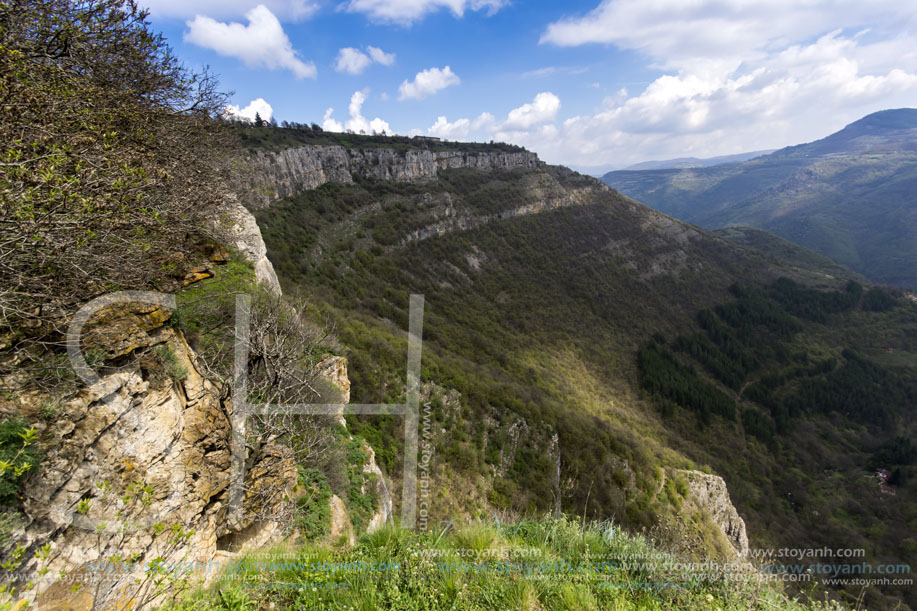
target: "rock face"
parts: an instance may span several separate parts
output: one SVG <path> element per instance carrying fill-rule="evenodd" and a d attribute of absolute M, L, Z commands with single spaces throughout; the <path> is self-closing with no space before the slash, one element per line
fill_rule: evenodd
<path fill-rule="evenodd" d="M 393 521 L 392 501 L 388 483 L 375 458 L 375 451 L 364 441 L 362 449 L 367 458 L 363 466 L 363 473 L 370 476 L 369 481 L 363 484 L 361 494 L 371 494 L 377 501 L 377 507 L 367 521 L 366 531 L 371 532 Z M 318 364 L 319 373 L 340 391 L 342 404 L 349 403 L 351 386 L 347 370 L 347 358 L 338 356 L 329 356 Z M 332 521 L 330 539 L 337 542 L 341 535 L 348 534 L 348 540 L 352 542 L 354 538 L 353 528 L 344 503 L 338 496 L 332 495 L 330 501 Z M 346 428 L 346 421 L 342 411 L 335 416 L 339 423 Z M 344 524 L 349 525 L 349 532 Z"/>
<path fill-rule="evenodd" d="M 321 375 L 335 386 L 341 392 L 341 404 L 347 404 L 350 400 L 350 391 L 351 385 L 347 371 L 347 358 L 338 356 L 329 356 L 317 365 L 319 371 Z M 346 427 L 346 421 L 342 410 L 336 414 L 336 420 L 341 424 Z"/>
<path fill-rule="evenodd" d="M 374 476 L 369 484 L 364 486 L 361 491 L 364 495 L 370 492 L 377 500 L 377 508 L 370 517 L 366 528 L 367 532 L 372 532 L 393 521 L 392 508 L 392 501 L 384 475 L 376 463 L 374 450 L 368 444 L 363 443 L 363 451 L 367 454 L 368 458 L 363 468 L 364 473 Z M 370 486 L 373 490 L 367 490 Z"/>
<path fill-rule="evenodd" d="M 281 287 L 273 267 L 267 256 L 267 249 L 254 216 L 234 196 L 227 200 L 221 219 L 217 219 L 218 231 L 227 237 L 233 247 L 240 251 L 254 266 L 256 279 L 267 286 L 276 294 L 281 295 Z"/>
<path fill-rule="evenodd" d="M 330 508 L 330 532 L 329 537 L 331 541 L 335 543 L 345 538 L 349 545 L 353 545 L 356 541 L 354 529 L 344 503 L 337 495 L 332 495 L 329 500 Z"/>
<path fill-rule="evenodd" d="M 689 495 L 699 506 L 709 511 L 714 522 L 735 550 L 738 556 L 745 557 L 750 549 L 744 521 L 740 516 L 731 502 L 725 481 L 719 476 L 708 474 L 698 471 L 686 471 L 679 471 L 688 480 Z"/>
<path fill-rule="evenodd" d="M 244 516 L 269 513 L 286 503 L 282 497 L 296 486 L 296 468 L 284 447 L 271 446 L 249 472 L 267 489 L 278 491 L 275 497 L 245 495 L 243 518 L 232 526 L 226 516 L 230 478 L 231 405 L 221 400 L 214 386 L 195 370 L 190 349 L 181 335 L 165 325 L 148 330 L 149 315 L 126 308 L 126 316 L 137 321 L 112 328 L 148 329 L 147 338 L 136 344 L 150 348 L 133 367 L 103 376 L 95 384 L 80 390 L 63 404 L 55 422 L 48 424 L 44 434 L 49 440 L 43 468 L 26 483 L 24 509 L 28 520 L 23 537 L 31 551 L 50 542 L 50 554 L 43 558 L 32 554 L 21 569 L 25 571 L 46 571 L 33 590 L 40 609 L 90 608 L 74 598 L 92 593 L 96 608 L 140 608 L 157 602 L 146 569 L 155 558 L 162 558 L 166 567 L 211 562 L 219 549 L 239 551 L 263 544 L 281 533 L 280 525 Z M 97 591 L 90 581 L 78 592 L 73 590 L 73 578 L 105 579 Z M 199 570 L 190 577 L 207 577 Z"/>
<path fill-rule="evenodd" d="M 569 206 L 581 205 L 588 202 L 594 195 L 594 188 L 558 189 L 545 190 L 534 188 L 530 191 L 535 202 L 493 214 L 478 215 L 462 212 L 453 205 L 445 205 L 439 219 L 435 223 L 408 233 L 402 240 L 403 244 L 436 236 L 441 236 L 454 231 L 463 231 L 484 225 L 498 220 L 535 214 Z M 449 194 L 443 194 L 442 199 L 449 200 Z"/>
<path fill-rule="evenodd" d="M 350 149 L 339 146 L 321 146 L 311 145 L 273 153 L 257 152 L 252 157 L 257 184 L 255 185 L 256 199 L 252 206 L 267 206 L 275 199 L 291 196 L 302 191 L 316 188 L 328 182 L 352 183 L 354 176 L 404 182 L 415 182 L 435 179 L 439 170 L 461 168 L 489 170 L 537 167 L 542 164 L 534 153 L 526 152 L 497 153 L 448 151 L 432 151 L 420 149 L 398 150 L 385 148 L 365 149 Z"/>

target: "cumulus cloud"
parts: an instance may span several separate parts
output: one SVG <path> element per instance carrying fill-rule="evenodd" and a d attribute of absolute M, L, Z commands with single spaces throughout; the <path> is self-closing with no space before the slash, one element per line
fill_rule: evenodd
<path fill-rule="evenodd" d="M 263 98 L 257 98 L 249 103 L 246 107 L 242 108 L 237 105 L 228 105 L 224 107 L 224 117 L 251 122 L 255 120 L 256 115 L 260 115 L 261 119 L 265 121 L 270 121 L 273 115 L 273 110 L 270 104 L 266 102 Z"/>
<path fill-rule="evenodd" d="M 892 31 L 904 31 L 915 23 L 915 8 L 895 0 L 873 0 L 869 2 L 858 0 L 758 0 L 754 2 L 727 0 L 720 2 L 685 2 L 681 0 L 604 0 L 585 16 L 564 19 L 548 25 L 540 42 L 563 46 L 576 46 L 591 43 L 613 44 L 621 48 L 642 51 L 668 68 L 683 68 L 704 61 L 717 65 L 737 66 L 744 60 L 761 58 L 774 48 L 783 48 L 795 42 L 807 41 L 834 30 L 852 28 L 862 29 L 864 24 L 876 25 Z"/>
<path fill-rule="evenodd" d="M 537 124 L 553 121 L 561 106 L 559 98 L 551 92 L 541 92 L 536 95 L 534 100 L 510 111 L 507 120 L 504 124 L 505 129 L 527 128 Z"/>
<path fill-rule="evenodd" d="M 264 4 L 255 7 L 245 15 L 249 22 L 247 26 L 236 22 L 226 23 L 219 22 L 209 17 L 199 15 L 187 23 L 188 29 L 184 37 L 185 41 L 214 51 L 222 55 L 239 59 L 249 68 L 288 69 L 298 78 L 313 78 L 317 75 L 315 65 L 311 62 L 306 63 L 299 58 L 290 41 L 277 18 Z"/>
<path fill-rule="evenodd" d="M 389 66 L 393 64 L 395 60 L 395 54 L 387 53 L 376 47 L 369 46 L 367 49 L 368 54 L 358 49 L 349 47 L 340 49 L 335 62 L 335 70 L 339 72 L 345 72 L 354 75 L 360 74 L 373 63 Z"/>
<path fill-rule="evenodd" d="M 449 10 L 457 17 L 461 17 L 466 10 L 477 11 L 485 10 L 489 15 L 494 13 L 504 6 L 508 4 L 508 0 L 351 0 L 344 6 L 348 12 L 365 13 L 372 21 L 409 25 L 428 14 L 444 8 Z"/>
<path fill-rule="evenodd" d="M 607 99 L 595 113 L 571 117 L 563 122 L 555 134 L 536 129 L 497 132 L 496 137 L 534 148 L 551 161 L 584 166 L 607 164 L 621 166 L 648 159 L 691 155 L 701 157 L 780 147 L 821 138 L 868 113 L 881 109 L 912 105 L 917 91 L 917 63 L 910 40 L 899 38 L 861 46 L 861 40 L 832 32 L 809 44 L 796 44 L 745 65 L 742 70 L 722 75 L 688 71 L 661 75 L 642 91 L 631 96 L 625 88 Z M 897 58 L 902 67 L 888 67 L 889 58 Z"/>
<path fill-rule="evenodd" d="M 858 0 L 760 0 L 753 3 L 736 0 L 685 2 L 681 0 L 604 0 L 590 13 L 549 24 L 540 42 L 560 46 L 607 44 L 642 53 L 661 74 L 641 91 L 619 90 L 592 113 L 566 119 L 554 136 L 538 127 L 504 132 L 512 141 L 536 148 L 551 160 L 581 165 L 617 164 L 683 155 L 708 156 L 777 147 L 817 139 L 872 111 L 912 105 L 917 89 L 917 5 L 885 0 L 862 2 Z"/>
<path fill-rule="evenodd" d="M 468 137 L 471 126 L 471 121 L 466 118 L 459 119 L 452 123 L 448 122 L 445 116 L 439 116 L 433 126 L 428 129 L 428 134 L 448 140 L 462 140 Z"/>
<path fill-rule="evenodd" d="M 461 118 L 450 123 L 445 116 L 439 116 L 434 124 L 425 131 L 413 128 L 408 135 L 427 135 L 434 136 L 449 140 L 467 140 L 472 133 L 476 135 L 471 139 L 489 139 L 497 125 L 494 115 L 484 111 L 476 119 Z"/>
<path fill-rule="evenodd" d="M 417 73 L 413 81 L 403 81 L 399 89 L 399 100 L 403 100 L 411 98 L 421 100 L 449 86 L 460 84 L 460 79 L 447 64 L 443 69 L 435 68 L 431 68 Z"/>
<path fill-rule="evenodd" d="M 472 124 L 472 129 L 477 130 L 489 130 L 493 128 L 496 123 L 494 115 L 488 112 L 482 112 L 474 121 Z"/>
<path fill-rule="evenodd" d="M 326 131 L 339 133 L 344 131 L 344 125 L 332 117 L 334 109 L 330 107 L 326 109 L 323 118 L 322 129 Z"/>
<path fill-rule="evenodd" d="M 376 47 L 368 46 L 367 51 L 372 60 L 373 61 L 382 65 L 389 66 L 393 65 L 395 61 L 395 54 L 391 53 L 387 53 Z"/>
<path fill-rule="evenodd" d="M 349 47 L 340 49 L 335 62 L 335 70 L 339 72 L 345 72 L 354 75 L 361 74 L 372 62 L 369 56 L 354 48 Z"/>
<path fill-rule="evenodd" d="M 328 108 L 324 114 L 322 126 L 325 131 L 342 132 L 346 129 L 354 132 L 377 133 L 385 132 L 389 134 L 393 133 L 389 123 L 379 118 L 368 120 L 362 115 L 362 107 L 368 97 L 368 90 L 355 91 L 352 96 L 348 107 L 350 118 L 344 125 L 333 118 L 333 108 Z"/>
<path fill-rule="evenodd" d="M 168 18 L 189 18 L 199 15 L 206 15 L 215 18 L 234 18 L 244 15 L 251 7 L 253 3 L 249 0 L 147 0 L 141 4 L 149 8 L 153 16 Z M 301 21 L 307 19 L 316 13 L 319 8 L 317 1 L 309 0 L 264 0 L 263 4 L 279 19 L 283 21 Z"/>

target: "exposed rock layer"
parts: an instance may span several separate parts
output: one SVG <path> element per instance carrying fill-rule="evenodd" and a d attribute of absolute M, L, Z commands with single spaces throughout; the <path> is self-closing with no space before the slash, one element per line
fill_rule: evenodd
<path fill-rule="evenodd" d="M 311 145 L 272 153 L 256 152 L 252 157 L 257 197 L 250 205 L 256 207 L 266 206 L 275 199 L 291 196 L 303 191 L 316 188 L 328 182 L 352 183 L 355 176 L 403 182 L 416 182 L 434 179 L 440 170 L 462 168 L 490 170 L 538 167 L 541 163 L 533 152 L 489 152 L 432 151 L 420 149 L 398 150 L 385 148 L 365 149 L 350 149 L 340 146 L 321 146 Z"/>
<path fill-rule="evenodd" d="M 740 557 L 745 557 L 750 549 L 744 521 L 740 516 L 731 502 L 726 484 L 722 477 L 697 471 L 680 471 L 688 481 L 689 495 L 699 506 L 707 510 L 715 523 Z"/>
<path fill-rule="evenodd" d="M 40 609 L 72 608 L 75 595 L 69 575 L 104 579 L 98 590 L 89 583 L 82 592 L 94 591 L 96 609 L 112 608 L 121 602 L 138 608 L 150 603 L 148 587 L 153 584 L 144 572 L 150 562 L 160 557 L 172 568 L 194 562 L 209 563 L 230 540 L 235 551 L 260 546 L 280 533 L 278 524 L 254 523 L 251 516 L 271 514 L 296 483 L 296 470 L 288 451 L 281 447 L 269 446 L 250 472 L 263 487 L 277 491 L 272 501 L 246 494 L 243 520 L 231 526 L 226 512 L 230 477 L 231 405 L 222 401 L 215 387 L 195 370 L 191 352 L 183 337 L 170 328 L 159 326 L 137 345 L 153 348 L 136 366 L 106 376 L 63 403 L 57 420 L 46 429 L 47 453 L 41 471 L 26 484 L 24 510 L 29 519 L 23 536 L 32 550 L 50 542 L 52 551 L 46 559 L 31 556 L 23 570 L 48 572 L 35 585 Z M 136 320 L 138 313 L 126 307 L 125 317 Z"/>

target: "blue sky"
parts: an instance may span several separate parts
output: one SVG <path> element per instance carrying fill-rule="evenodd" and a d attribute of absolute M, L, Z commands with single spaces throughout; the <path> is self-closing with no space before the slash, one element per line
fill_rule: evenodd
<path fill-rule="evenodd" d="M 271 114 L 279 120 L 322 123 L 326 129 L 382 130 L 404 134 L 425 134 L 463 140 L 506 140 L 527 146 L 548 161 L 594 172 L 647 160 L 686 156 L 711 156 L 778 147 L 819 138 L 872 111 L 917 105 L 917 5 L 886 0 L 579 0 L 560 3 L 492 0 L 148 0 L 154 26 L 163 31 L 179 57 L 192 67 L 210 66 L 233 96 L 235 112 Z"/>

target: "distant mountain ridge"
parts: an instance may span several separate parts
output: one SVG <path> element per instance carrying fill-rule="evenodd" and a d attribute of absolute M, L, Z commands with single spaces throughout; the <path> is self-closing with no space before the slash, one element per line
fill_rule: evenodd
<path fill-rule="evenodd" d="M 766 149 L 757 151 L 706 158 L 688 157 L 684 157 L 666 160 L 657 160 L 638 163 L 624 168 L 625 171 L 665 169 L 686 168 L 708 167 L 730 163 L 739 163 L 765 155 L 774 152 L 776 149 Z"/>
<path fill-rule="evenodd" d="M 895 109 L 873 113 L 820 140 L 787 148 L 740 163 L 700 168 L 614 171 L 601 179 L 620 192 L 675 217 L 712 229 L 739 224 L 764 229 L 829 257 L 877 281 L 904 286 L 917 286 L 917 171 L 917 109 Z"/>

